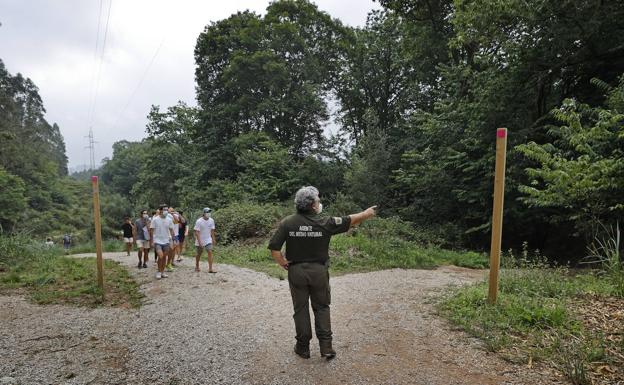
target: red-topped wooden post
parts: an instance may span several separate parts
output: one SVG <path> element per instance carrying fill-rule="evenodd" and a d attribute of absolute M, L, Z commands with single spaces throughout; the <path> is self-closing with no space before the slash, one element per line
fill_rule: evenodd
<path fill-rule="evenodd" d="M 491 243 L 488 302 L 492 304 L 496 303 L 497 297 L 499 276 L 502 234 L 503 206 L 504 194 L 507 133 L 507 128 L 498 128 L 496 135 L 496 157 L 493 204 Z"/>
<path fill-rule="evenodd" d="M 93 190 L 93 203 L 94 211 L 95 233 L 96 248 L 97 264 L 97 275 L 98 285 L 102 292 L 102 296 L 104 296 L 103 270 L 102 247 L 101 231 L 100 210 L 99 193 L 98 180 L 98 176 L 92 176 L 91 178 Z"/>

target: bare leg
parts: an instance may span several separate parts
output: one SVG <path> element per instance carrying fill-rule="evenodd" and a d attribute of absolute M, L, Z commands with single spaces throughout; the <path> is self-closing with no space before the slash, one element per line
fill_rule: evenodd
<path fill-rule="evenodd" d="M 127 255 L 130 256 L 130 252 L 132 247 L 132 244 L 130 243 L 126 243 L 126 247 Z"/>
<path fill-rule="evenodd" d="M 170 248 L 169 249 L 168 256 L 167 265 L 173 266 L 173 262 L 175 253 L 175 244 L 172 244 Z"/>
<path fill-rule="evenodd" d="M 149 258 L 149 253 L 150 249 L 148 248 L 144 248 L 143 251 L 143 263 L 147 263 Z"/>
<path fill-rule="evenodd" d="M 213 257 L 212 250 L 207 250 L 208 260 L 209 268 L 209 272 L 215 272 L 215 270 L 213 270 Z"/>
<path fill-rule="evenodd" d="M 138 260 L 140 264 L 142 261 L 143 250 L 145 249 L 142 248 L 138 248 Z"/>
<path fill-rule="evenodd" d="M 197 249 L 195 257 L 195 271 L 199 272 L 200 271 L 199 262 L 200 264 L 200 259 L 202 252 L 202 248 L 198 247 L 197 248 Z"/>
<path fill-rule="evenodd" d="M 158 259 L 158 268 L 159 272 L 163 273 L 165 268 L 165 259 L 166 257 L 161 249 L 157 251 Z"/>

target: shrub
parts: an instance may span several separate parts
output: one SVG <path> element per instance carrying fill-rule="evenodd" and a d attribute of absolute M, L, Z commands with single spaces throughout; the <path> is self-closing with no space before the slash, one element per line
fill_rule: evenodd
<path fill-rule="evenodd" d="M 270 234 L 280 219 L 295 211 L 284 206 L 269 204 L 262 204 L 247 202 L 233 204 L 215 211 L 213 215 L 217 226 L 217 231 L 221 240 L 226 243 L 236 240 L 241 240 L 251 238 L 264 237 Z"/>

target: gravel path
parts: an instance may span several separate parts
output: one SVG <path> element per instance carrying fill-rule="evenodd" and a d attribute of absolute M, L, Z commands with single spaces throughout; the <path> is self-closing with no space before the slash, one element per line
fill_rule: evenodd
<path fill-rule="evenodd" d="M 434 270 L 390 270 L 331 278 L 334 345 L 339 357 L 329 363 L 319 356 L 316 338 L 311 342 L 312 359 L 304 360 L 291 353 L 294 342 L 291 301 L 287 283 L 250 270 L 226 265 L 217 265 L 219 273 L 193 272 L 193 262 L 188 257 L 169 278 L 158 281 L 154 279 L 155 268 L 152 261 L 148 269 L 136 269 L 136 257 L 119 257 L 120 253 L 106 253 L 105 257 L 125 263 L 139 282 L 146 296 L 145 305 L 139 310 L 116 308 L 87 309 L 56 305 L 42 306 L 35 305 L 18 296 L 0 296 L 0 383 L 25 384 L 371 384 L 554 384 L 553 375 L 510 364 L 484 351 L 474 339 L 469 338 L 435 315 L 432 299 L 443 287 L 477 281 L 483 277 L 484 272 L 447 266 Z"/>

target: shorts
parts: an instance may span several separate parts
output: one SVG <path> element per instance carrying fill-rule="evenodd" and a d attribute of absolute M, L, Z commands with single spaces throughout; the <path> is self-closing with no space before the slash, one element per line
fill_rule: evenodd
<path fill-rule="evenodd" d="M 165 252 L 169 251 L 170 247 L 171 246 L 167 243 L 168 244 L 161 244 L 155 243 L 155 251 L 160 251 Z"/>
<path fill-rule="evenodd" d="M 182 243 L 185 241 L 185 235 L 179 235 L 178 238 L 179 238 L 179 242 Z"/>
<path fill-rule="evenodd" d="M 179 238 L 179 236 L 174 236 L 172 240 L 172 244 L 174 245 L 178 245 L 180 243 Z"/>
<path fill-rule="evenodd" d="M 125 243 L 134 243 L 133 238 L 131 237 L 128 238 L 124 237 L 123 239 Z"/>
<path fill-rule="evenodd" d="M 212 243 L 210 243 L 203 246 L 204 247 L 196 245 L 196 249 L 198 253 L 201 253 L 203 250 L 210 251 L 212 250 Z"/>
<path fill-rule="evenodd" d="M 136 240 L 136 244 L 138 248 L 150 249 L 150 241 L 148 240 Z"/>

